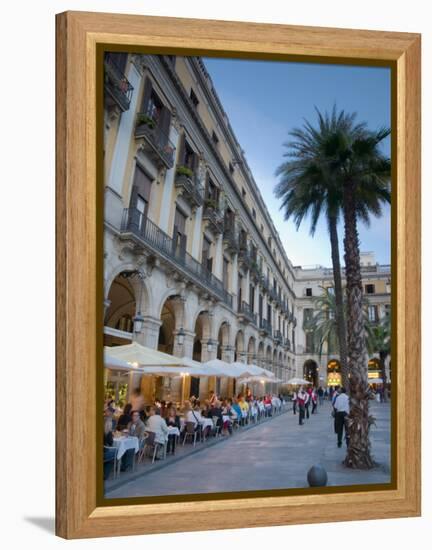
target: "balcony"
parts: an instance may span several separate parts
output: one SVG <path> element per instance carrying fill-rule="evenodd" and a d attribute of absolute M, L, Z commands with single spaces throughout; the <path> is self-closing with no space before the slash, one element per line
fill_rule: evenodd
<path fill-rule="evenodd" d="M 260 282 L 264 292 L 269 292 L 270 286 L 269 279 L 267 276 L 263 275 Z"/>
<path fill-rule="evenodd" d="M 104 60 L 104 81 L 105 101 L 108 108 L 116 106 L 123 112 L 129 109 L 133 90 L 132 86 L 120 69 L 119 69 L 111 56 L 107 54 Z"/>
<path fill-rule="evenodd" d="M 137 124 L 135 130 L 135 138 L 138 140 L 143 140 L 143 147 L 145 151 L 152 159 L 159 168 L 164 167 L 168 169 L 173 167 L 174 162 L 174 156 L 175 148 L 173 144 L 166 133 L 162 131 L 159 125 L 153 119 L 142 113 L 137 114 Z"/>
<path fill-rule="evenodd" d="M 252 310 L 251 306 L 247 303 L 244 300 L 241 304 L 238 314 L 240 318 L 241 321 L 246 322 L 252 323 L 256 325 L 257 323 L 257 316 Z"/>
<path fill-rule="evenodd" d="M 232 295 L 226 291 L 221 280 L 216 277 L 204 266 L 183 249 L 176 244 L 176 241 L 163 231 L 155 224 L 147 218 L 142 216 L 141 212 L 134 208 L 129 208 L 124 210 L 121 228 L 121 233 L 125 236 L 131 235 L 138 247 L 142 246 L 154 253 L 155 257 L 161 257 L 171 266 L 182 274 L 186 276 L 198 286 L 219 300 L 224 302 L 232 309 L 233 303 Z"/>
<path fill-rule="evenodd" d="M 269 286 L 268 291 L 269 299 L 275 302 L 277 301 L 277 293 L 276 289 L 272 286 Z"/>
<path fill-rule="evenodd" d="M 272 336 L 272 329 L 271 324 L 268 320 L 264 319 L 261 319 L 259 325 L 260 333 L 265 336 L 266 335 Z"/>
<path fill-rule="evenodd" d="M 277 345 L 281 345 L 283 341 L 283 337 L 280 331 L 278 330 L 276 330 L 273 337 Z"/>
<path fill-rule="evenodd" d="M 194 209 L 202 205 L 204 201 L 204 187 L 200 183 L 198 179 L 195 174 L 190 171 L 190 175 L 184 171 L 179 171 L 179 168 L 176 174 L 175 183 L 175 187 L 180 189 L 183 197 L 190 205 Z"/>
<path fill-rule="evenodd" d="M 252 258 L 247 248 L 240 248 L 238 257 L 238 261 L 240 265 L 241 265 L 247 270 L 251 269 L 252 263 Z"/>
<path fill-rule="evenodd" d="M 223 242 L 226 247 L 227 250 L 232 254 L 234 254 L 238 252 L 239 248 L 238 240 L 234 230 L 233 228 L 227 227 L 227 225 L 225 222 L 225 228 L 223 234 Z"/>
<path fill-rule="evenodd" d="M 204 208 L 203 216 L 203 220 L 207 220 L 209 228 L 213 233 L 218 234 L 223 233 L 224 227 L 224 221 L 223 216 L 221 212 L 215 202 L 211 199 L 207 199 L 204 203 L 205 207 Z"/>

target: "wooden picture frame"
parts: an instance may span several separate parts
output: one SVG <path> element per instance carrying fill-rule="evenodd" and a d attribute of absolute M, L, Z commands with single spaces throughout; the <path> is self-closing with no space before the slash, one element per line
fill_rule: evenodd
<path fill-rule="evenodd" d="M 420 36 L 415 34 L 216 21 L 77 12 L 68 12 L 57 15 L 57 140 L 56 163 L 57 195 L 57 287 L 56 424 L 57 432 L 56 455 L 56 534 L 66 538 L 75 538 L 247 527 L 414 516 L 420 513 Z M 101 204 L 96 183 L 96 139 L 96 63 L 99 44 L 114 44 L 148 48 L 154 52 L 204 52 L 227 56 L 290 59 L 346 63 L 362 61 L 390 66 L 394 69 L 393 90 L 396 136 L 392 151 L 396 158 L 397 201 L 393 250 L 398 259 L 395 268 L 398 289 L 394 295 L 393 320 L 397 377 L 394 449 L 396 460 L 395 484 L 388 490 L 323 491 L 261 498 L 222 499 L 109 506 L 98 506 L 96 474 L 96 443 L 98 436 L 95 407 L 97 391 L 96 374 L 102 347 L 96 328 L 101 325 L 101 314 L 97 304 L 102 300 L 99 279 L 102 229 L 97 216 Z"/>

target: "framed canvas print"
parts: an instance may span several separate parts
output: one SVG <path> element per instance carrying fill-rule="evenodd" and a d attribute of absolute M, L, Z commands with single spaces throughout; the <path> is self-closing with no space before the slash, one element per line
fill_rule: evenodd
<path fill-rule="evenodd" d="M 409 34 L 75 12 L 58 14 L 57 19 L 57 535 L 67 538 L 230 528 L 420 515 L 420 36 Z"/>

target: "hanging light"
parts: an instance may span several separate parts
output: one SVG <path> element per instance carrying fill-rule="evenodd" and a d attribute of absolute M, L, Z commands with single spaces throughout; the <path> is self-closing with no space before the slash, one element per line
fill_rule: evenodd
<path fill-rule="evenodd" d="M 133 319 L 134 327 L 134 331 L 135 333 L 139 333 L 142 331 L 144 323 L 144 318 L 141 313 L 140 310 Z"/>
<path fill-rule="evenodd" d="M 183 345 L 184 342 L 185 332 L 182 326 L 178 331 L 177 334 L 177 340 L 179 345 Z"/>

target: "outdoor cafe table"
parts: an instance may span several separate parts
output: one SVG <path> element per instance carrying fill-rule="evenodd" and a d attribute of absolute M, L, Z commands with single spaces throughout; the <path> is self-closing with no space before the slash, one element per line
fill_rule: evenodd
<path fill-rule="evenodd" d="M 133 436 L 127 436 L 123 435 L 121 436 L 117 436 L 113 438 L 113 445 L 117 450 L 117 454 L 116 456 L 118 464 L 118 473 L 120 469 L 121 459 L 127 450 L 132 449 L 134 450 L 134 454 L 138 453 L 139 449 L 139 441 L 137 437 Z"/>
<path fill-rule="evenodd" d="M 207 427 L 213 428 L 213 422 L 211 418 L 201 418 L 203 419 L 199 421 L 200 426 L 201 425 L 203 430 Z M 182 431 L 184 429 L 185 421 L 184 417 L 180 417 L 180 421 L 181 429 Z"/>
<path fill-rule="evenodd" d="M 171 435 L 180 436 L 180 432 L 178 428 L 174 426 L 168 426 L 168 436 Z"/>

